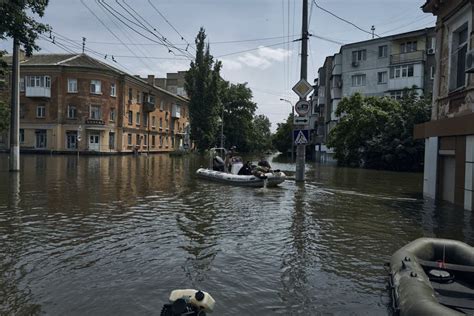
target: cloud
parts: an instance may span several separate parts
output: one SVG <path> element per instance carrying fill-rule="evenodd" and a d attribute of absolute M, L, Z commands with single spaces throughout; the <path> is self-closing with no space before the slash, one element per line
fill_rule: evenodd
<path fill-rule="evenodd" d="M 223 59 L 221 61 L 225 70 L 231 70 L 229 71 L 235 70 L 239 70 L 242 68 L 242 64 L 240 62 L 233 60 L 227 60 Z"/>
<path fill-rule="evenodd" d="M 280 48 L 275 49 L 268 47 L 260 46 L 256 53 L 252 53 L 248 52 L 243 55 L 238 57 L 236 61 L 227 60 L 227 62 L 234 62 L 234 64 L 227 69 L 232 70 L 229 68 L 235 67 L 235 69 L 240 69 L 242 64 L 252 68 L 265 69 L 269 68 L 274 62 L 282 62 L 286 58 L 292 55 L 292 51 L 290 51 Z M 236 64 L 240 64 L 239 66 Z"/>

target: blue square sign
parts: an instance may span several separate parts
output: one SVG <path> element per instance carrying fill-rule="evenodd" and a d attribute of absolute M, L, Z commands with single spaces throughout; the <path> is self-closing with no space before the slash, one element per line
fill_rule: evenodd
<path fill-rule="evenodd" d="M 309 130 L 294 130 L 293 133 L 293 137 L 295 145 L 305 145 L 309 143 Z"/>

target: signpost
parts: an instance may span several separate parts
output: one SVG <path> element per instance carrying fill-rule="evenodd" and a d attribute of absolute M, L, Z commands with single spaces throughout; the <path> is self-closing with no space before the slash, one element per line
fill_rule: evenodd
<path fill-rule="evenodd" d="M 297 102 L 295 106 L 295 111 L 301 116 L 306 116 L 309 114 L 310 104 L 308 101 L 304 100 L 301 100 Z"/>
<path fill-rule="evenodd" d="M 295 145 L 305 145 L 309 143 L 309 131 L 307 130 L 294 130 L 293 132 L 293 136 Z"/>

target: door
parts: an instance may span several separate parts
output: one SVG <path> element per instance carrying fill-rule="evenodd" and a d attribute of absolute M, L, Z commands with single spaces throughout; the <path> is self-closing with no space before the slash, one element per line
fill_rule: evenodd
<path fill-rule="evenodd" d="M 90 134 L 89 137 L 89 150 L 92 151 L 100 151 L 100 141 L 99 134 Z"/>
<path fill-rule="evenodd" d="M 441 163 L 442 174 L 441 175 L 441 182 L 440 187 L 441 199 L 449 202 L 454 203 L 455 178 L 455 156 L 442 156 Z"/>

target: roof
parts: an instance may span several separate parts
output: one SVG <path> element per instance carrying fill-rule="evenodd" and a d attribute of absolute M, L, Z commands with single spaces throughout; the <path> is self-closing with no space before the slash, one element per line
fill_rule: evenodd
<path fill-rule="evenodd" d="M 147 80 L 124 72 L 108 64 L 91 57 L 86 54 L 35 54 L 29 57 L 25 57 L 20 63 L 21 66 L 55 66 L 74 67 L 94 69 L 96 70 L 111 71 L 126 76 L 130 79 L 138 80 L 140 82 L 148 85 Z M 164 93 L 186 102 L 190 101 L 187 99 L 155 86 L 153 87 Z M 2 57 L 3 60 L 10 64 L 12 61 L 12 55 L 7 55 Z"/>
<path fill-rule="evenodd" d="M 426 0 L 425 4 L 421 7 L 423 11 L 424 12 L 426 13 L 433 12 L 435 1 L 433 0 Z"/>
<path fill-rule="evenodd" d="M 373 42 L 382 41 L 401 39 L 401 38 L 410 37 L 427 32 L 434 31 L 436 27 L 430 27 L 426 28 L 397 34 L 381 37 L 372 39 L 358 42 L 351 43 L 341 46 L 341 51 L 342 49 L 343 48 L 347 48 L 353 46 L 359 46 L 359 45 Z"/>

